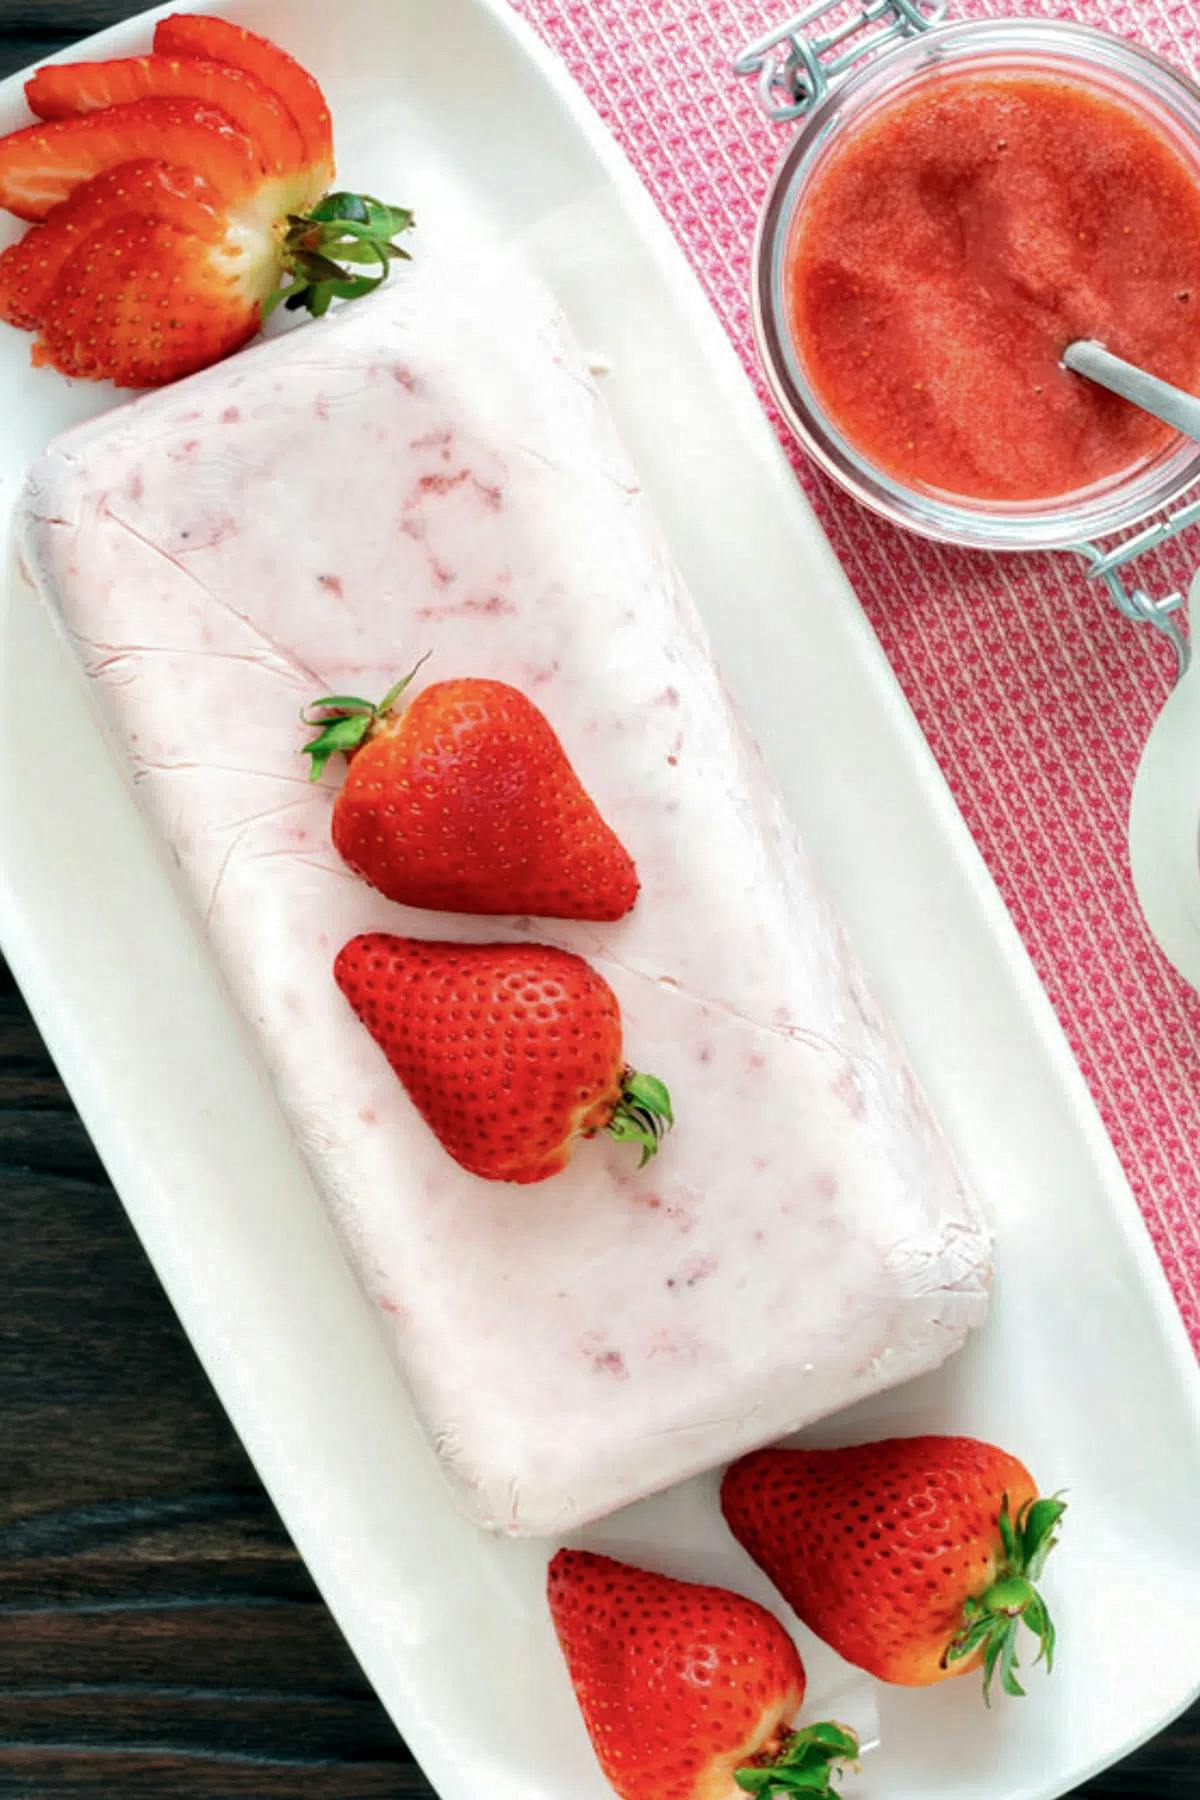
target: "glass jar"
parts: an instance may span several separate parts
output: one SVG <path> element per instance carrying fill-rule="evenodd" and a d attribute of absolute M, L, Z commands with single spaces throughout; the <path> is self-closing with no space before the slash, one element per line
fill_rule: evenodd
<path fill-rule="evenodd" d="M 823 71 L 798 133 L 776 171 L 761 213 L 753 257 L 753 318 L 758 347 L 775 398 L 792 431 L 816 462 L 863 504 L 899 525 L 936 540 L 995 550 L 1077 547 L 1122 531 L 1172 504 L 1200 479 L 1200 443 L 1174 436 L 1150 459 L 1069 495 L 1022 501 L 983 501 L 903 483 L 874 465 L 846 438 L 813 389 L 790 331 L 786 289 L 788 254 L 793 226 L 809 187 L 844 134 L 946 73 L 1056 75 L 1123 103 L 1157 128 L 1195 168 L 1200 187 L 1200 87 L 1149 51 L 1095 29 L 1067 23 L 1009 19 L 945 25 L 905 37 L 826 91 Z"/>

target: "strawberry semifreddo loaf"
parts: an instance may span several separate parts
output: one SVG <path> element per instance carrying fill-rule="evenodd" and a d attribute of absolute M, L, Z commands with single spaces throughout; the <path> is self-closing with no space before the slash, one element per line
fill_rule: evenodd
<path fill-rule="evenodd" d="M 253 1031 L 283 1106 L 404 1370 L 417 1411 L 465 1510 L 482 1524 L 517 1533 L 557 1533 L 938 1365 L 985 1315 L 990 1245 L 977 1208 L 819 892 L 793 830 L 720 682 L 692 602 L 682 590 L 597 393 L 551 299 L 513 255 L 428 253 L 377 295 L 65 434 L 34 467 L 23 503 L 22 554 L 80 654 L 149 817 L 170 851 L 225 981 Z M 358 878 L 331 844 L 329 817 L 347 765 L 338 755 L 311 784 L 301 712 L 316 695 L 382 695 L 427 652 L 411 693 L 434 681 L 486 676 L 530 696 L 559 737 L 586 791 L 637 865 L 637 903 L 616 921 L 477 916 L 399 906 Z M 677 1125 L 650 1163 L 607 1136 L 579 1146 L 565 1170 L 526 1188 L 477 1178 L 454 1162 L 426 1125 L 332 976 L 339 949 L 364 932 L 475 943 L 543 942 L 584 956 L 618 997 L 627 1059 L 669 1087 Z"/>

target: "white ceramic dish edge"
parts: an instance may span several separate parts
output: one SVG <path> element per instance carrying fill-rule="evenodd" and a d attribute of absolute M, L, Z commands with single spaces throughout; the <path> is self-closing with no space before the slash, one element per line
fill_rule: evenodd
<path fill-rule="evenodd" d="M 418 1565 L 456 1557 L 460 1533 L 331 1231 L 317 1205 L 237 1209 L 248 1165 L 273 1170 L 297 1194 L 311 1189 L 294 1153 L 281 1141 L 278 1113 L 217 984 L 197 965 L 199 942 L 137 817 L 121 774 L 104 759 L 74 671 L 27 591 L 15 590 L 3 621 L 4 684 L 10 690 L 0 804 L 10 851 L 3 878 L 5 948 L 153 1262 L 280 1509 L 365 1668 L 445 1795 L 470 1792 L 453 1708 L 414 1688 L 410 1664 L 414 1618 L 379 1616 L 397 1592 L 398 1560 L 419 1593 Z M 657 213 L 563 70 L 503 6 L 464 2 L 455 12 L 472 12 L 526 64 L 584 143 L 627 220 L 701 364 L 730 439 L 747 447 L 752 470 L 732 480 L 731 502 L 751 493 L 767 524 L 760 572 L 790 539 L 797 539 L 837 621 L 838 651 L 857 662 L 882 742 L 900 747 L 924 808 L 923 831 L 947 856 L 948 913 L 969 895 L 969 935 L 986 939 L 1005 984 L 1004 1009 L 1022 1015 L 1032 1059 L 1053 1083 L 1076 1156 L 1094 1175 L 1093 1201 L 1104 1202 L 1162 1365 L 1176 1373 L 1175 1414 L 1200 1442 L 1200 1386 L 1182 1325 L 1134 1204 L 1045 996 L 874 640 L 813 524 L 734 356 Z M 761 599 L 716 633 L 725 667 L 766 743 L 796 697 L 784 668 L 766 672 L 747 641 L 763 610 Z M 927 882 L 898 895 L 887 929 L 868 932 L 875 976 L 903 1026 L 912 1007 L 911 914 L 929 909 Z M 47 697 L 74 694 L 59 736 L 42 750 L 41 781 L 68 799 L 57 825 L 37 830 L 12 755 Z M 1157 1729 L 1192 1698 L 1185 1685 L 1138 1716 L 1136 1728 L 1090 1757 L 1014 1788 L 977 1789 L 1010 1800 L 1050 1800 Z M 849 864 L 817 817 L 827 875 L 853 927 L 858 911 Z M 137 944 L 137 991 L 96 966 L 96 948 Z M 422 1523 L 421 1544 L 397 1559 L 398 1492 Z M 656 493 L 673 545 L 688 481 L 682 494 Z M 141 21 L 95 39 L 97 54 L 141 36 Z M 186 1036 L 179 1029 L 178 974 L 190 967 Z M 115 820 L 122 821 L 121 858 L 105 860 Z M 659 412 L 667 438 L 678 405 L 669 392 Z M 244 7 L 239 14 L 271 28 L 270 9 Z M 130 896 L 138 901 L 137 929 L 130 938 Z M 165 1177 L 172 1185 L 172 1207 L 159 1204 Z M 662 486 L 671 457 L 647 478 Z M 597 1790 L 581 1766 L 579 1794 Z M 516 1782 L 494 1792 L 533 1792 Z"/>

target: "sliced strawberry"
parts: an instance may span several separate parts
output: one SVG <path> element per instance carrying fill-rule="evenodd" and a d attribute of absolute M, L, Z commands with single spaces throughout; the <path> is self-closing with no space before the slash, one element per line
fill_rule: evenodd
<path fill-rule="evenodd" d="M 224 19 L 203 15 L 177 14 L 160 21 L 155 29 L 154 50 L 165 56 L 206 58 L 249 71 L 278 95 L 298 125 L 305 144 L 305 161 L 314 169 L 315 193 L 321 193 L 333 178 L 334 168 L 331 114 L 320 87 L 312 75 L 270 40 Z"/>
<path fill-rule="evenodd" d="M 220 199 L 215 189 L 199 174 L 157 160 L 147 159 L 118 166 L 80 185 L 37 226 L 31 227 L 20 241 L 0 254 L 0 318 L 29 330 L 40 324 L 43 309 L 68 258 L 91 234 L 129 216 L 163 220 L 210 243 L 220 239 L 224 230 Z"/>
<path fill-rule="evenodd" d="M 212 363 L 241 346 L 258 330 L 261 316 L 253 270 L 237 265 L 246 253 L 203 241 L 166 220 L 124 215 L 86 238 L 66 260 L 44 313 L 41 336 L 34 350 L 34 362 L 49 362 L 65 373 L 91 378 L 104 375 L 122 386 L 154 386 Z"/>
<path fill-rule="evenodd" d="M 330 196 L 307 217 L 294 218 L 282 198 L 291 178 L 265 177 L 229 211 L 222 202 L 209 206 L 202 186 L 188 196 L 201 204 L 198 212 L 164 204 L 157 216 L 146 216 L 140 191 L 128 193 L 123 184 L 132 165 L 124 165 L 86 185 L 112 204 L 91 207 L 92 231 L 69 238 L 67 251 L 35 299 L 41 335 L 33 353 L 35 363 L 52 365 L 65 374 L 131 386 L 160 385 L 225 356 L 253 336 L 278 301 L 321 315 L 334 298 L 354 298 L 380 284 L 393 258 L 406 254 L 390 238 L 410 223 L 409 213 L 352 195 Z M 61 237 L 52 220 L 26 234 L 34 264 L 38 239 Z M 377 271 L 364 273 L 361 260 L 345 268 L 335 259 L 370 248 Z M 82 197 L 74 204 L 76 221 L 88 210 Z M 34 296 L 18 293 L 18 302 L 32 311 Z"/>
<path fill-rule="evenodd" d="M 0 138 L 0 205 L 24 219 L 41 220 L 82 183 L 111 168 L 140 159 L 155 158 L 198 171 L 228 201 L 246 194 L 262 180 L 261 162 L 252 142 L 222 111 L 193 100 L 149 98 L 62 120 L 36 124 Z"/>
<path fill-rule="evenodd" d="M 0 257 L 0 319 L 40 332 L 33 358 L 66 374 L 136 386 L 163 384 L 227 354 L 255 334 L 276 304 L 321 316 L 335 300 L 354 299 L 380 285 L 394 260 L 408 254 L 394 239 L 412 226 L 412 213 L 368 196 L 323 192 L 332 167 L 331 123 L 319 86 L 293 59 L 261 37 L 218 19 L 182 14 L 159 24 L 155 55 L 42 69 L 27 84 L 30 102 L 43 121 L 0 138 L 0 205 L 36 226 Z"/>
<path fill-rule="evenodd" d="M 286 173 L 305 166 L 305 145 L 299 127 L 279 96 L 248 70 L 198 58 L 152 55 L 102 62 L 50 65 L 38 71 L 25 85 L 28 106 L 40 119 L 56 120 L 150 97 L 194 99 L 218 108 L 259 147 L 267 172 Z"/>

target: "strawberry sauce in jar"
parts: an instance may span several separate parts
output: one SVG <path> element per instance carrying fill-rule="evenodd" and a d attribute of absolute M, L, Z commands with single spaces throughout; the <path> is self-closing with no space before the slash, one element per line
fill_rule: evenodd
<path fill-rule="evenodd" d="M 1137 46 L 1084 28 L 1041 21 L 1004 20 L 938 28 L 882 54 L 815 105 L 777 173 L 761 223 L 755 270 L 756 329 L 771 385 L 792 427 L 823 467 L 876 510 L 927 535 L 1003 549 L 1068 543 L 1120 529 L 1167 503 L 1200 475 L 1200 446 L 1061 366 L 1067 343 L 1088 337 L 1185 389 L 1200 393 L 1200 89 Z"/>
<path fill-rule="evenodd" d="M 1074 339 L 1089 338 L 1185 389 L 1200 389 L 1200 179 L 1173 143 L 1127 104 L 1062 78 L 968 74 L 944 76 L 881 112 L 830 156 L 798 213 L 788 248 L 788 312 L 795 344 L 821 402 L 863 454 L 896 478 L 975 498 L 1016 500 L 1061 495 L 1146 461 L 1172 437 L 1169 427 L 1061 366 L 1062 351 Z"/>

